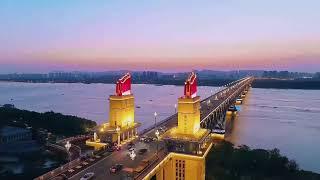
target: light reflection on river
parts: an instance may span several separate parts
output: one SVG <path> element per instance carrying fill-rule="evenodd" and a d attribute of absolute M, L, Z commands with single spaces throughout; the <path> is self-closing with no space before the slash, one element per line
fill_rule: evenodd
<path fill-rule="evenodd" d="M 319 153 L 320 145 L 320 97 L 319 99 L 320 91 L 318 90 L 287 90 L 265 89 L 252 89 L 249 93 L 244 103 L 241 107 L 241 111 L 238 115 L 234 122 L 232 134 L 228 139 L 236 144 L 246 144 L 254 148 L 263 148 L 270 149 L 275 147 L 290 158 L 295 159 L 302 168 L 313 171 L 320 172 L 320 157 Z"/>
<path fill-rule="evenodd" d="M 264 89 L 251 89 L 244 103 L 241 107 L 241 111 L 238 115 L 234 122 L 232 134 L 227 138 L 236 144 L 245 144 L 255 148 L 277 148 L 291 159 L 295 159 L 303 169 L 320 172 L 320 156 L 318 152 L 320 148 L 320 90 L 286 90 Z M 65 114 L 75 115 L 94 120 L 99 124 L 108 120 L 108 96 L 114 93 L 114 85 L 106 84 L 51 84 L 45 83 L 41 84 L 0 82 L 0 104 L 4 104 L 9 103 L 13 104 L 18 108 L 42 112 L 51 110 Z M 183 92 L 183 87 L 179 86 L 133 85 L 133 92 L 135 96 L 136 106 L 141 107 L 136 109 L 136 120 L 142 123 L 142 129 L 152 125 L 154 121 L 153 116 L 155 110 L 159 115 L 158 119 L 163 119 L 175 112 L 174 105 Z M 203 98 L 209 95 L 211 91 L 216 91 L 217 87 L 199 87 L 199 95 Z"/>

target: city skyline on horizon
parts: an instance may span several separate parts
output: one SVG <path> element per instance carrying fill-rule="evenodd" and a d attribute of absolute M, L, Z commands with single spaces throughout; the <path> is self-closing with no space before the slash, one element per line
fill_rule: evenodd
<path fill-rule="evenodd" d="M 25 73 L 40 72 L 48 72 L 56 70 L 69 71 L 103 71 L 127 69 L 132 70 L 147 70 L 165 72 L 180 72 L 205 69 L 228 71 L 229 70 L 284 70 L 302 72 L 315 72 L 320 71 L 320 25 L 316 23 L 320 16 L 318 9 L 320 3 L 314 0 L 306 2 L 285 0 L 280 2 L 274 0 L 266 2 L 257 2 L 246 0 L 241 2 L 231 1 L 218 2 L 206 0 L 200 2 L 192 1 L 185 3 L 180 2 L 158 1 L 147 2 L 113 1 L 104 2 L 98 1 L 81 1 L 55 2 L 31 0 L 27 2 L 14 2 L 5 0 L 0 2 L 0 19 L 4 25 L 0 30 L 0 40 L 5 43 L 0 45 L 0 73 L 10 73 L 21 72 Z"/>

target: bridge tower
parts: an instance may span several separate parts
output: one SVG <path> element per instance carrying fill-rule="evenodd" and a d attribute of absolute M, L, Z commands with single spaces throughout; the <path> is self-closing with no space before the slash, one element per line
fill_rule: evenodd
<path fill-rule="evenodd" d="M 178 133 L 181 134 L 186 134 L 190 135 L 195 134 L 199 131 L 200 125 L 200 98 L 197 94 L 197 87 L 196 74 L 192 72 L 191 74 L 185 83 L 184 90 L 184 96 L 180 97 L 178 100 Z"/>
<path fill-rule="evenodd" d="M 134 126 L 134 97 L 131 92 L 131 77 L 129 73 L 127 73 L 121 78 L 117 81 L 116 86 L 116 94 L 114 95 L 110 95 L 109 100 L 109 123 L 110 127 L 116 129 L 114 128 L 120 127 L 118 128 L 123 129 Z"/>
<path fill-rule="evenodd" d="M 170 129 L 162 135 L 162 139 L 165 141 L 167 149 L 169 153 L 168 157 L 170 157 L 160 170 L 159 169 L 155 175 L 157 180 L 169 179 L 194 180 L 205 180 L 205 158 L 212 146 L 212 141 L 209 130 L 200 128 L 200 98 L 197 94 L 197 78 L 196 74 L 192 72 L 185 83 L 184 90 L 184 96 L 178 98 L 178 126 L 174 127 Z"/>
<path fill-rule="evenodd" d="M 137 133 L 137 129 L 140 125 L 140 123 L 135 122 L 134 110 L 135 106 L 134 101 L 134 97 L 131 91 L 131 76 L 128 72 L 116 82 L 116 88 L 115 95 L 109 95 L 109 122 L 103 124 L 97 128 L 96 133 L 99 139 L 96 139 L 92 141 L 87 141 L 87 145 L 95 146 L 95 149 L 98 149 L 107 145 L 107 144 L 112 145 L 116 144 L 119 145 L 124 141 L 130 140 L 136 137 Z"/>

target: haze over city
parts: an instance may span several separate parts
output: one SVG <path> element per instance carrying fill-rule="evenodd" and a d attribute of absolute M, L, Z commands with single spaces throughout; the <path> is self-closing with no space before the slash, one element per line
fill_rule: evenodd
<path fill-rule="evenodd" d="M 255 1 L 251 0 L 235 1 L 231 0 L 223 1 L 210 0 L 198 1 L 87 1 L 39 1 L 35 0 L 23 1 L 1 0 L 0 5 L 0 19 L 1 23 L 0 34 L 0 73 L 29 72 L 47 72 L 55 70 L 74 70 L 97 71 L 127 69 L 134 70 L 187 71 L 191 69 L 207 69 L 222 70 L 245 69 L 281 70 L 315 72 L 320 69 L 320 24 L 316 23 L 320 18 L 319 6 L 320 2 L 316 0 L 301 1 L 297 0 L 283 0 Z"/>

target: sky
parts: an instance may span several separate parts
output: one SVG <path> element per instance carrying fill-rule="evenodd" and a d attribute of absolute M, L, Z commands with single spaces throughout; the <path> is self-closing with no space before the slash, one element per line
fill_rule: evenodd
<path fill-rule="evenodd" d="M 312 72 L 320 71 L 320 0 L 267 0 L 263 1 L 255 0 L 88 0 L 32 0 L 24 1 L 0 0 L 0 73 L 27 72 L 46 72 L 56 70 L 70 70 L 93 71 L 118 70 L 122 69 L 133 70 L 184 71 L 196 69 L 230 70 L 245 69 L 281 70 Z"/>

